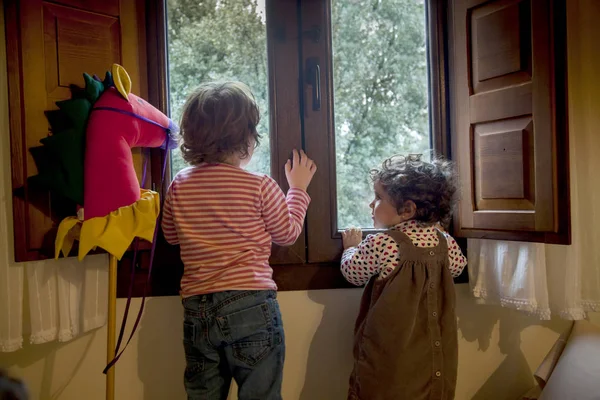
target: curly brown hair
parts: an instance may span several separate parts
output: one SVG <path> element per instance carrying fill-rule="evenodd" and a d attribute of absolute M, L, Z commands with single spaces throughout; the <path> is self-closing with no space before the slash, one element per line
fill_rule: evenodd
<path fill-rule="evenodd" d="M 225 82 L 211 82 L 203 84 L 194 91 L 188 98 L 183 109 L 180 134 L 182 138 L 182 143 L 180 147 L 183 159 L 191 165 L 196 165 L 202 163 L 222 162 L 228 156 L 235 153 L 240 153 L 242 158 L 248 157 L 250 146 L 258 146 L 260 137 L 256 129 L 260 119 L 260 113 L 254 97 L 248 86 L 240 82 L 227 81 Z"/>
<path fill-rule="evenodd" d="M 411 155 L 407 156 L 394 156 L 384 161 L 380 169 L 373 169 L 370 174 L 374 182 L 378 182 L 390 197 L 399 213 L 404 210 L 406 201 L 413 201 L 416 206 L 415 220 L 425 224 L 434 224 L 439 223 L 445 226 L 449 224 L 456 201 L 456 197 L 458 180 L 452 163 L 439 157 L 432 157 L 432 161 L 426 162 L 421 160 L 421 155 Z"/>

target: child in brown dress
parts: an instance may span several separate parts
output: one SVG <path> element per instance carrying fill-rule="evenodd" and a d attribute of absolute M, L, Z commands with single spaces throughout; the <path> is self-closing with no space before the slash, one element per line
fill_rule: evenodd
<path fill-rule="evenodd" d="M 370 205 L 375 227 L 387 231 L 367 236 L 363 241 L 361 229 L 351 228 L 343 233 L 344 251 L 340 268 L 347 280 L 357 286 L 366 284 L 355 328 L 354 363 L 348 398 L 352 400 L 445 400 L 454 398 L 457 372 L 458 350 L 453 276 L 459 276 L 467 262 L 454 239 L 442 229 L 449 222 L 455 201 L 456 185 L 455 173 L 450 162 L 439 159 L 428 162 L 422 161 L 420 156 L 391 157 L 383 163 L 382 168 L 372 171 L 375 198 Z"/>

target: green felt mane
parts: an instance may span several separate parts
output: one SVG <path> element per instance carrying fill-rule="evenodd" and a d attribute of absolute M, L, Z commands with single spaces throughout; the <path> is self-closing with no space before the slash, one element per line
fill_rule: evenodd
<path fill-rule="evenodd" d="M 29 183 L 46 189 L 53 193 L 71 200 L 77 204 L 83 206 L 84 192 L 84 162 L 86 126 L 93 106 L 107 87 L 113 86 L 113 80 L 110 72 L 107 72 L 103 82 L 84 73 L 85 89 L 72 87 L 72 99 L 56 102 L 59 110 L 46 112 L 52 134 L 40 140 L 42 146 L 35 147 L 30 149 L 38 170 L 38 174 L 29 178 Z"/>

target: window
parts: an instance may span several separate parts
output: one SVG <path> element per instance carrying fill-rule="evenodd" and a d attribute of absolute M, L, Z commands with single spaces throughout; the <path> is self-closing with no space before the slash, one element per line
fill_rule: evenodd
<path fill-rule="evenodd" d="M 369 204 L 373 195 L 368 171 L 390 155 L 401 153 L 428 153 L 430 148 L 429 131 L 425 1 L 399 0 L 369 4 L 363 1 L 333 0 L 331 6 L 331 33 L 333 65 L 333 80 L 337 199 L 337 227 L 342 228 L 352 226 L 371 227 Z M 199 82 L 223 79 L 235 79 L 247 83 L 254 93 L 263 114 L 259 130 L 263 134 L 263 140 L 249 167 L 254 172 L 270 173 L 268 56 L 265 0 L 222 2 L 190 2 L 183 0 L 169 0 L 167 4 L 170 114 L 178 120 L 186 97 Z M 176 149 L 172 154 L 172 175 L 186 166 Z M 218 26 L 229 26 L 235 29 L 219 29 Z M 289 73 L 288 80 L 298 79 Z M 320 40 L 327 40 L 325 33 Z"/>
<path fill-rule="evenodd" d="M 373 197 L 369 171 L 391 155 L 405 153 L 428 153 L 433 148 L 442 153 L 443 129 L 436 135 L 431 135 L 432 128 L 439 126 L 444 119 L 439 101 L 444 75 L 438 60 L 443 60 L 443 40 L 428 21 L 443 18 L 437 2 L 410 0 L 374 2 L 356 0 L 284 1 L 262 0 L 215 0 L 211 1 L 167 0 L 163 14 L 159 9 L 156 29 L 160 32 L 161 15 L 167 38 L 164 51 L 168 58 L 164 71 L 155 71 L 157 85 L 168 88 L 171 115 L 177 119 L 187 95 L 203 80 L 236 79 L 247 83 L 253 91 L 261 109 L 262 117 L 260 128 L 262 139 L 251 166 L 254 171 L 270 174 L 287 190 L 283 166 L 293 148 L 304 148 L 320 167 L 309 189 L 312 200 L 303 234 L 292 248 L 274 247 L 271 262 L 280 289 L 297 289 L 339 287 L 345 284 L 338 271 L 341 242 L 340 230 L 351 225 L 372 229 L 369 205 Z M 172 176 L 186 166 L 176 149 L 171 155 Z M 173 266 L 177 251 L 166 249 L 161 258 Z"/>
<path fill-rule="evenodd" d="M 247 168 L 252 171 L 270 174 L 269 91 L 265 0 L 255 1 L 203 1 L 169 0 L 167 3 L 169 96 L 171 116 L 178 121 L 186 98 L 200 82 L 224 80 L 238 80 L 245 83 L 251 88 L 261 111 L 261 121 L 257 128 L 263 139 Z M 172 151 L 171 170 L 173 176 L 186 166 L 178 150 Z"/>
<path fill-rule="evenodd" d="M 321 172 L 315 179 L 309 191 L 314 198 L 307 216 L 307 262 L 336 262 L 342 253 L 340 230 L 351 225 L 359 225 L 365 228 L 372 228 L 368 204 L 372 201 L 372 189 L 368 171 L 393 154 L 426 153 L 432 148 L 445 155 L 445 149 L 438 146 L 437 136 L 444 136 L 443 129 L 431 130 L 444 120 L 440 112 L 438 89 L 444 77 L 443 69 L 439 72 L 436 60 L 443 59 L 443 47 L 431 46 L 441 40 L 439 33 L 429 21 L 435 21 L 439 16 L 438 2 L 405 0 L 378 2 L 333 0 L 329 2 L 307 2 L 301 8 L 301 20 L 304 31 L 312 26 L 325 26 L 320 40 L 302 40 L 303 63 L 320 63 L 322 101 L 319 110 L 312 101 L 313 86 L 304 84 L 304 139 L 307 151 L 316 160 Z"/>
<path fill-rule="evenodd" d="M 336 184 L 337 194 L 337 227 L 341 229 L 353 226 L 372 227 L 371 212 L 369 206 L 373 196 L 372 184 L 369 178 L 369 170 L 379 165 L 386 158 L 394 154 L 427 154 L 430 149 L 430 139 L 428 103 L 426 18 L 425 1 L 401 0 L 378 2 L 363 2 L 343 0 L 331 0 L 331 26 L 334 112 Z"/>
<path fill-rule="evenodd" d="M 178 118 L 186 96 L 203 80 L 236 79 L 247 83 L 255 94 L 263 115 L 260 130 L 264 137 L 249 169 L 269 174 L 271 153 L 278 152 L 286 155 L 271 164 L 274 171 L 280 170 L 291 148 L 289 141 L 275 142 L 272 137 L 285 138 L 298 137 L 311 157 L 318 161 L 319 171 L 309 191 L 313 200 L 305 233 L 309 243 L 314 236 L 321 243 L 296 248 L 293 256 L 279 258 L 281 263 L 334 261 L 339 252 L 339 230 L 351 226 L 372 227 L 369 205 L 373 197 L 369 171 L 393 154 L 430 153 L 427 26 L 425 1 L 401 0 L 374 2 L 349 0 L 282 2 L 260 0 L 191 2 L 186 0 L 168 0 L 167 5 L 169 91 L 172 117 Z M 270 86 L 274 84 L 298 98 L 295 104 L 284 106 L 279 97 L 269 98 Z M 302 117 L 292 121 L 279 120 L 277 126 L 268 123 L 275 110 L 284 113 L 294 113 Z M 172 151 L 172 174 L 185 166 L 178 151 Z M 287 54 L 293 54 L 297 64 L 292 68 L 277 68 Z M 313 95 L 319 97 L 320 105 L 312 104 Z M 324 256 L 310 256 L 321 252 L 320 247 L 326 248 Z M 285 187 L 283 175 L 274 177 Z M 294 21 L 284 26 L 281 18 Z M 304 89 L 298 93 L 298 81 Z"/>

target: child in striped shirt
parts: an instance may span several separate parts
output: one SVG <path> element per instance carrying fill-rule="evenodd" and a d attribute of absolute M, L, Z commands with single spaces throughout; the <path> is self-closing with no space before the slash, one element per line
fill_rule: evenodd
<path fill-rule="evenodd" d="M 204 83 L 186 101 L 181 123 L 181 155 L 192 166 L 183 170 L 173 179 L 165 200 L 162 226 L 167 242 L 179 245 L 184 268 L 181 286 L 184 309 L 184 346 L 186 357 L 185 386 L 189 399 L 227 399 L 232 377 L 237 382 L 239 399 L 280 399 L 285 348 L 282 320 L 276 297 L 276 287 L 269 262 L 271 244 L 292 245 L 300 235 L 310 199 L 306 190 L 316 170 L 316 165 L 303 151 L 294 150 L 292 160 L 286 161 L 285 172 L 290 188 L 286 196 L 271 177 L 246 171 L 244 167 L 249 163 L 260 137 L 256 129 L 260 117 L 257 105 L 249 88 L 240 82 Z"/>

